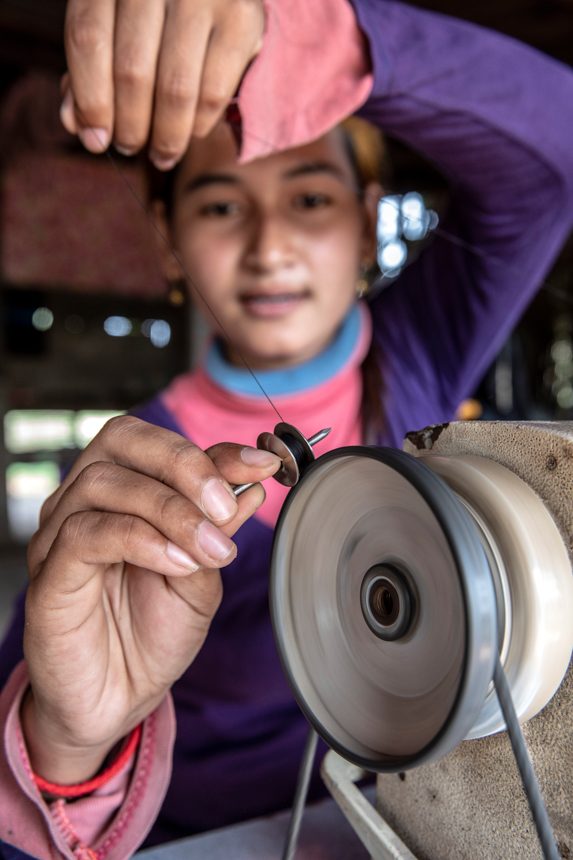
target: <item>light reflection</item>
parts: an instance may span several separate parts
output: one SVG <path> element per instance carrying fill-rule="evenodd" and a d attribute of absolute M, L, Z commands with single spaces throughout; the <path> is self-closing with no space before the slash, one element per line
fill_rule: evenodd
<path fill-rule="evenodd" d="M 149 318 L 142 321 L 140 329 L 143 336 L 149 338 L 150 336 L 151 328 L 156 320 L 150 319 Z"/>
<path fill-rule="evenodd" d="M 401 206 L 401 210 L 403 218 L 403 234 L 406 239 L 414 241 L 422 239 L 426 235 L 428 227 L 428 214 L 422 198 L 420 194 L 416 192 L 411 192 L 404 195 Z"/>
<path fill-rule="evenodd" d="M 170 343 L 171 337 L 171 327 L 167 321 L 158 319 L 153 321 L 149 331 L 149 337 L 153 346 L 160 348 L 164 348 Z"/>
<path fill-rule="evenodd" d="M 86 447 L 102 428 L 106 422 L 113 417 L 125 414 L 123 411 L 81 411 L 75 414 L 74 431 L 75 442 L 78 448 L 82 448 Z"/>
<path fill-rule="evenodd" d="M 558 389 L 556 395 L 556 399 L 559 406 L 563 409 L 569 409 L 573 408 L 573 387 L 570 385 L 565 385 Z"/>
<path fill-rule="evenodd" d="M 54 451 L 73 447 L 73 412 L 69 410 L 11 410 L 4 415 L 4 427 L 5 447 L 11 453 L 32 453 L 38 451 Z"/>
<path fill-rule="evenodd" d="M 51 328 L 54 322 L 54 314 L 48 307 L 37 307 L 32 315 L 32 325 L 37 330 L 42 332 L 47 331 Z"/>
<path fill-rule="evenodd" d="M 132 330 L 132 323 L 126 316 L 109 316 L 104 320 L 103 327 L 107 335 L 114 337 L 124 337 L 129 335 Z"/>
<path fill-rule="evenodd" d="M 407 249 L 405 244 L 400 240 L 394 240 L 385 244 L 379 254 L 379 264 L 382 270 L 387 273 L 398 271 L 405 263 L 407 256 Z"/>
<path fill-rule="evenodd" d="M 429 232 L 438 225 L 438 216 L 434 211 L 427 208 L 421 194 L 415 191 L 400 195 L 387 195 L 379 199 L 377 213 L 377 261 L 382 275 L 389 278 L 396 277 L 407 261 L 408 249 L 403 239 L 410 241 L 418 241 L 425 238 Z"/>
<path fill-rule="evenodd" d="M 57 464 L 51 461 L 41 461 L 32 463 L 16 462 L 9 465 L 6 471 L 6 497 L 8 521 L 11 533 L 18 540 L 27 541 L 38 527 L 39 513 L 44 500 L 57 488 L 60 480 L 60 473 Z"/>
<path fill-rule="evenodd" d="M 4 416 L 4 434 L 6 451 L 13 454 L 48 452 L 85 447 L 109 419 L 125 412 L 116 410 L 84 410 L 76 412 L 69 410 L 11 410 Z"/>
<path fill-rule="evenodd" d="M 400 195 L 386 195 L 379 200 L 378 207 L 377 234 L 379 242 L 391 240 L 397 237 L 400 232 Z"/>

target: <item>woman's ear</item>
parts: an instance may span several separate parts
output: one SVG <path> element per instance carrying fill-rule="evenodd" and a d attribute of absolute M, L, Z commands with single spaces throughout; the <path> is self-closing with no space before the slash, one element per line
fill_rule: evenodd
<path fill-rule="evenodd" d="M 184 279 L 184 275 L 180 265 L 173 251 L 174 246 L 172 232 L 167 216 L 165 204 L 162 200 L 155 200 L 151 202 L 150 213 L 155 228 L 154 233 L 156 237 L 157 249 L 162 266 L 163 273 L 169 283 L 179 282 Z"/>
<path fill-rule="evenodd" d="M 372 265 L 375 262 L 377 254 L 377 236 L 376 231 L 378 212 L 378 203 L 384 192 L 382 185 L 377 182 L 369 182 L 364 189 L 362 202 L 364 213 L 363 252 L 362 258 L 369 261 Z"/>

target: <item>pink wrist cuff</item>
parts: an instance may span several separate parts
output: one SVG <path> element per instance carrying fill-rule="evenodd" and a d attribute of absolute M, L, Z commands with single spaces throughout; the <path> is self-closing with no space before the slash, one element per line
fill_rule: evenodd
<path fill-rule="evenodd" d="M 42 793 L 62 798 L 75 799 L 90 794 L 101 787 L 114 778 L 136 751 L 140 741 L 143 728 L 139 725 L 130 733 L 114 761 L 95 777 L 85 782 L 72 785 L 61 785 L 50 782 L 35 774 L 33 776 L 36 785 Z"/>

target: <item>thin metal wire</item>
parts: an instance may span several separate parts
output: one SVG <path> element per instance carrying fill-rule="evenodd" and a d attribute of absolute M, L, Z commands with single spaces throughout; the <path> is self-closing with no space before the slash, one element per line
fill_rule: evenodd
<path fill-rule="evenodd" d="M 462 238 L 438 226 L 431 230 L 431 234 L 434 234 L 472 254 L 477 257 L 498 265 L 504 268 L 508 271 L 521 277 L 521 269 L 506 259 L 486 252 Z M 565 303 L 573 306 L 573 296 L 544 280 L 540 284 L 538 292 L 545 291 L 558 298 Z M 249 132 L 248 136 L 252 139 L 270 149 L 271 153 L 278 148 L 256 134 Z M 402 191 L 385 188 L 385 196 L 402 196 Z M 351 188 L 357 194 L 362 194 L 362 190 L 357 184 L 352 184 Z M 388 205 L 393 206 L 400 212 L 400 205 L 391 200 L 387 200 Z M 409 265 L 407 261 L 403 269 Z M 233 102 L 239 102 L 236 98 Z"/>
<path fill-rule="evenodd" d="M 151 216 L 145 203 L 140 197 L 108 147 L 105 154 L 134 199 L 140 207 L 154 230 L 178 264 L 182 271 L 189 286 L 202 302 L 209 313 L 220 329 L 225 339 L 229 344 L 233 343 L 233 347 L 237 355 L 274 412 L 281 421 L 285 420 L 277 407 L 242 352 L 233 342 L 215 311 L 196 282 L 185 268 L 179 255 Z M 497 257 L 487 253 L 463 239 L 438 226 L 433 232 L 445 240 L 480 258 L 501 266 L 508 271 L 520 275 L 519 269 L 506 259 Z M 547 282 L 542 280 L 538 292 L 546 291 L 569 304 L 573 304 L 573 298 Z M 254 140 L 274 150 L 276 146 L 249 131 L 249 136 Z M 357 193 L 361 193 L 361 189 L 353 183 L 352 188 Z M 238 98 L 232 98 L 231 103 L 237 105 Z M 81 117 L 81 112 L 76 105 L 77 114 Z M 238 120 L 231 120 L 230 125 L 236 124 Z M 392 205 L 398 205 L 388 201 Z"/>
<path fill-rule="evenodd" d="M 505 722 L 516 762 L 518 767 L 526 797 L 528 801 L 545 860 L 559 860 L 560 856 L 545 805 L 516 713 L 507 679 L 504 672 L 498 654 L 494 667 L 494 681 L 496 693 Z"/>
<path fill-rule="evenodd" d="M 542 848 L 545 860 L 559 860 L 559 854 L 545 805 L 515 710 L 507 680 L 498 656 L 494 668 L 494 680 L 496 692 L 506 724 L 508 733 L 525 792 L 532 814 Z M 283 854 L 283 860 L 293 860 L 295 853 L 318 741 L 318 734 L 311 728 L 308 734 L 298 776 L 296 791 Z M 105 154 L 158 235 L 180 267 L 189 285 L 201 300 L 229 343 L 231 339 L 222 323 L 199 287 L 184 267 L 179 255 L 151 217 L 148 209 L 108 148 Z M 505 259 L 487 253 L 458 236 L 438 227 L 433 232 L 447 241 L 478 257 L 505 267 L 507 271 L 518 273 L 518 269 Z M 235 351 L 277 416 L 284 421 L 282 416 L 244 356 L 234 344 Z M 546 290 L 573 304 L 573 299 L 543 280 L 539 290 Z M 251 138 L 269 146 L 267 142 L 250 133 Z M 76 111 L 81 115 L 76 105 Z M 353 188 L 358 193 L 360 189 Z"/>
<path fill-rule="evenodd" d="M 202 292 L 183 265 L 179 256 L 167 238 L 159 229 L 157 225 L 150 215 L 148 209 L 135 190 L 123 172 L 108 147 L 105 154 L 127 186 L 130 192 L 182 270 L 189 284 L 202 301 L 212 317 L 221 329 L 226 340 L 231 344 L 232 341 Z M 479 258 L 503 267 L 506 271 L 521 276 L 521 270 L 508 260 L 486 252 L 464 239 L 438 226 L 431 231 L 435 235 Z M 566 304 L 573 305 L 573 297 L 557 287 L 544 280 L 540 284 L 538 292 L 545 291 L 559 299 Z M 277 415 L 284 420 L 242 353 L 234 346 L 237 354 L 270 404 Z M 276 145 L 249 131 L 248 136 L 252 139 L 273 151 L 277 149 Z M 362 192 L 358 185 L 352 184 L 351 189 L 358 194 Z M 398 204 L 388 199 L 388 204 L 399 210 Z M 401 192 L 386 189 L 387 195 L 398 194 Z M 238 105 L 238 98 L 233 98 L 229 104 Z M 232 119 L 229 124 L 234 125 L 237 121 Z M 80 111 L 76 108 L 77 112 L 81 115 Z"/>
<path fill-rule="evenodd" d="M 436 227 L 432 232 L 452 244 L 457 246 L 486 261 L 502 266 L 509 272 L 521 277 L 521 270 L 508 260 L 499 258 L 494 255 L 490 255 L 458 236 L 440 227 Z M 562 290 L 545 281 L 541 283 L 539 292 L 544 291 L 558 298 L 566 303 L 573 304 L 573 297 Z"/>
<path fill-rule="evenodd" d="M 221 321 L 202 291 L 186 269 L 179 255 L 170 243 L 168 238 L 160 229 L 155 221 L 150 215 L 148 208 L 140 198 L 135 188 L 108 149 L 105 154 L 136 202 L 140 207 L 154 230 L 164 243 L 169 252 L 181 268 L 187 283 L 201 300 L 229 344 L 233 344 L 234 350 L 257 385 L 273 410 L 283 423 L 285 420 L 249 364 L 242 352 L 231 339 Z"/>
<path fill-rule="evenodd" d="M 318 742 L 318 735 L 313 728 L 309 728 L 297 780 L 296 790 L 282 856 L 282 860 L 293 860 L 295 854 L 311 776 Z"/>

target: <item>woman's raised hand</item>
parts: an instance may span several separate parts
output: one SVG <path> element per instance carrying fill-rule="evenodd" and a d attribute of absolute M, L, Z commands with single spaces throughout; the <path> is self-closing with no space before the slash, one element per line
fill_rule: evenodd
<path fill-rule="evenodd" d="M 205 452 L 178 435 L 131 417 L 120 417 L 108 423 L 78 459 L 63 484 L 44 504 L 40 527 L 29 548 L 30 583 L 27 597 L 24 645 L 32 689 L 24 704 L 22 716 L 32 766 L 45 780 L 69 785 L 89 778 L 97 771 L 110 749 L 157 706 L 175 680 L 185 671 L 202 645 L 222 594 L 219 568 L 233 560 L 237 550 L 230 537 L 265 499 L 260 483 L 236 500 L 229 485 L 263 480 L 278 471 L 280 460 L 273 454 L 233 444 L 219 444 Z"/>
<path fill-rule="evenodd" d="M 264 24 L 263 0 L 158 0 L 144 4 L 131 0 L 68 0 L 65 30 L 65 41 L 68 70 L 63 82 L 62 121 L 69 132 L 76 133 L 91 152 L 103 152 L 112 141 L 122 153 L 134 154 L 149 142 L 150 158 L 161 169 L 170 169 L 186 151 L 191 136 L 206 136 L 220 118 L 236 91 L 247 67 L 261 48 Z"/>

